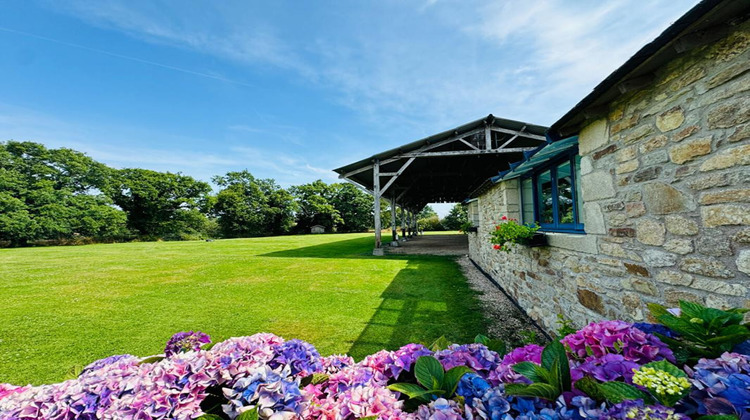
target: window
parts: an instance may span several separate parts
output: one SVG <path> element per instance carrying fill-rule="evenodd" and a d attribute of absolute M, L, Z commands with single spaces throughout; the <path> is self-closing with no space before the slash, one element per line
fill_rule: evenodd
<path fill-rule="evenodd" d="M 472 224 L 473 227 L 479 226 L 480 219 L 479 216 L 479 208 L 478 203 L 476 200 L 468 203 L 468 212 L 469 220 Z"/>
<path fill-rule="evenodd" d="M 580 156 L 576 153 L 569 153 L 536 170 L 529 176 L 521 180 L 522 219 L 524 223 L 532 223 L 536 222 L 541 226 L 543 231 L 555 231 L 579 233 L 583 233 L 583 223 L 580 213 L 582 206 L 580 183 Z"/>
<path fill-rule="evenodd" d="M 521 191 L 523 207 L 522 212 L 522 222 L 526 224 L 532 224 L 536 221 L 534 212 L 533 199 L 534 189 L 532 184 L 533 180 L 530 178 L 526 178 L 521 181 Z M 525 203 L 530 203 L 530 205 L 526 205 Z"/>

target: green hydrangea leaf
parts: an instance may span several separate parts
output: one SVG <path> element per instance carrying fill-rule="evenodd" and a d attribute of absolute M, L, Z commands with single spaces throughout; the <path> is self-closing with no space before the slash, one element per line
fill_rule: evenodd
<path fill-rule="evenodd" d="M 442 385 L 444 377 L 444 369 L 439 361 L 435 358 L 431 356 L 422 356 L 416 361 L 414 369 L 415 376 L 419 384 L 428 389 L 434 389 L 438 388 Z"/>
<path fill-rule="evenodd" d="M 648 394 L 631 385 L 620 382 L 607 382 L 599 384 L 599 389 L 606 399 L 612 403 L 619 403 L 626 400 L 634 400 L 641 399 L 648 404 L 653 404 L 653 398 Z"/>
<path fill-rule="evenodd" d="M 465 374 L 475 372 L 471 368 L 464 366 L 456 366 L 445 372 L 444 379 L 441 388 L 442 390 L 446 391 L 446 395 L 450 397 L 454 394 L 457 388 L 458 384 L 460 380 Z"/>
<path fill-rule="evenodd" d="M 525 361 L 527 362 L 520 362 L 516 364 L 511 367 L 514 371 L 522 375 L 528 379 L 533 382 L 544 382 L 549 383 L 551 379 L 549 371 L 538 365 L 534 363 Z"/>
<path fill-rule="evenodd" d="M 238 416 L 237 415 L 236 420 L 258 420 L 259 418 L 258 408 L 257 407 L 253 408 L 253 409 L 245 411 Z"/>
<path fill-rule="evenodd" d="M 683 377 L 683 378 L 687 377 L 686 373 L 671 363 L 665 360 L 660 360 L 662 361 L 657 361 L 648 363 L 642 366 L 645 367 L 649 367 L 658 370 L 663 371 L 673 376 L 678 377 Z"/>
<path fill-rule="evenodd" d="M 559 395 L 556 389 L 550 385 L 542 383 L 536 383 L 531 385 L 521 384 L 507 384 L 505 387 L 505 392 L 507 395 L 511 395 L 531 397 L 537 397 L 552 401 L 554 401 Z"/>

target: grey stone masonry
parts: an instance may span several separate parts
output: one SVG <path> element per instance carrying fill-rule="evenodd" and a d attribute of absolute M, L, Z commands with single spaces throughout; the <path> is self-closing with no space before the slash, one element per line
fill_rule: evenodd
<path fill-rule="evenodd" d="M 607 117 L 588 122 L 579 133 L 585 235 L 549 233 L 550 246 L 537 248 L 516 247 L 509 253 L 494 250 L 489 241 L 490 233 L 503 215 L 520 219 L 518 180 L 500 182 L 478 198 L 479 232 L 470 234 L 470 257 L 503 286 L 535 320 L 551 332 L 556 329 L 557 313 L 570 317 L 578 327 L 603 318 L 637 321 L 648 320 L 647 302 L 675 305 L 678 300 L 689 300 L 720 308 L 735 306 L 750 308 L 750 23 L 746 22 L 721 40 L 688 52 L 659 69 L 651 85 L 624 95 L 610 105 Z"/>

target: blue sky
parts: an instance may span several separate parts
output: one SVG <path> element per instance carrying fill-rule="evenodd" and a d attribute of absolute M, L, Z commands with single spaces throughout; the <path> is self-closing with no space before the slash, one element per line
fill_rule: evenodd
<path fill-rule="evenodd" d="M 618 66 L 697 2 L 693 0 L 612 1 L 564 0 L 515 1 L 433 0 L 326 1 L 70 0 L 63 1 L 7 0 L 0 7 L 0 140 L 31 140 L 53 147 L 72 147 L 115 167 L 139 167 L 183 173 L 205 180 L 228 171 L 248 169 L 258 178 L 275 178 L 283 187 L 321 179 L 335 182 L 334 168 L 490 114 L 548 126 Z"/>

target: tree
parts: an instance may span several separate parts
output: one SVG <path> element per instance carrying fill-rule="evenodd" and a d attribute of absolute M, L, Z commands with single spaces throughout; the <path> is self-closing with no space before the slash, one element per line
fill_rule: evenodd
<path fill-rule="evenodd" d="M 100 193 L 108 181 L 113 170 L 82 153 L 68 149 L 48 149 L 39 143 L 10 141 L 0 144 L 0 240 L 9 241 L 12 246 L 22 246 L 32 241 L 44 239 L 60 240 L 73 238 L 78 235 L 102 239 L 118 238 L 128 234 L 125 224 L 125 214 L 114 207 L 109 199 Z"/>
<path fill-rule="evenodd" d="M 442 223 L 446 230 L 459 230 L 462 226 L 468 222 L 468 214 L 465 207 L 461 204 L 457 202 L 452 208 L 449 213 L 442 221 Z"/>
<path fill-rule="evenodd" d="M 433 216 L 438 216 L 437 214 L 431 206 L 427 205 L 417 214 L 417 219 L 425 219 L 429 218 Z"/>
<path fill-rule="evenodd" d="M 330 185 L 329 191 L 330 195 L 329 201 L 338 212 L 343 221 L 337 227 L 337 231 L 342 232 L 360 232 L 365 231 L 374 225 L 373 208 L 374 200 L 372 196 L 349 183 L 336 183 Z"/>
<path fill-rule="evenodd" d="M 245 170 L 240 172 L 230 172 L 223 176 L 215 176 L 212 181 L 223 188 L 217 195 L 213 207 L 213 212 L 217 216 L 220 229 L 225 236 L 233 237 L 256 236 L 287 233 L 294 222 L 294 214 L 295 204 L 291 194 L 277 185 L 274 181 L 269 179 L 261 180 L 255 179 L 249 171 Z"/>
<path fill-rule="evenodd" d="M 297 186 L 290 187 L 290 193 L 294 196 L 298 206 L 296 214 L 297 230 L 301 232 L 308 232 L 311 227 L 315 225 L 323 225 L 328 231 L 332 231 L 335 227 L 344 223 L 340 213 L 329 200 L 332 194 L 332 188 L 319 179 L 311 183 Z"/>
<path fill-rule="evenodd" d="M 120 170 L 107 185 L 106 190 L 113 202 L 127 213 L 127 226 L 139 235 L 152 238 L 181 239 L 200 236 L 207 222 L 201 210 L 211 189 L 209 184 L 178 173 L 165 173 L 144 169 L 131 168 Z"/>

